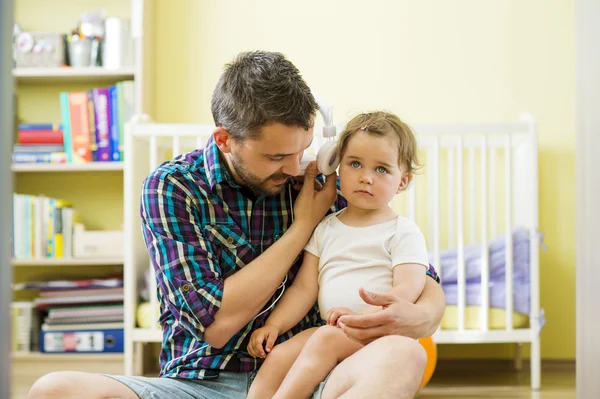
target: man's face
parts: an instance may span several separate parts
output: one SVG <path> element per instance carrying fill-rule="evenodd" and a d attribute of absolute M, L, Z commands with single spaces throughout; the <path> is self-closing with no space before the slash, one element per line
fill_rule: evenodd
<path fill-rule="evenodd" d="M 300 173 L 300 163 L 304 150 L 310 146 L 313 138 L 313 129 L 305 130 L 301 127 L 284 125 L 279 123 L 275 123 L 262 128 L 262 132 L 257 139 L 247 139 L 242 141 L 230 140 L 230 152 L 228 156 L 230 167 L 235 180 L 239 183 L 246 186 L 259 195 L 273 195 L 281 192 L 288 178 L 296 176 Z"/>

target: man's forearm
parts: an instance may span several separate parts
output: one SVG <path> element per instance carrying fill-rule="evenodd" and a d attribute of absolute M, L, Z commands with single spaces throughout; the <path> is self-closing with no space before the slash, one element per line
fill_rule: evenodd
<path fill-rule="evenodd" d="M 310 237 L 312 230 L 304 225 L 295 222 L 284 235 L 260 256 L 240 270 L 225 280 L 221 306 L 215 315 L 215 320 L 207 329 L 205 333 L 205 340 L 215 347 L 211 341 L 224 344 L 238 331 L 252 319 L 268 301 L 281 283 L 296 257 L 302 250 Z"/>
<path fill-rule="evenodd" d="M 424 310 L 423 314 L 427 316 L 427 320 L 422 324 L 423 330 L 419 336 L 430 336 L 435 333 L 442 319 L 445 309 L 445 296 L 440 284 L 428 277 L 425 282 L 425 286 L 421 295 L 415 304 Z"/>

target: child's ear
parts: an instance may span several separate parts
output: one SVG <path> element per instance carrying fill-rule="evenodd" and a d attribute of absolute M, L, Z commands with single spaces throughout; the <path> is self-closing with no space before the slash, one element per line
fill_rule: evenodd
<path fill-rule="evenodd" d="M 412 173 L 408 173 L 404 175 L 403 176 L 398 187 L 397 194 L 398 194 L 406 189 L 412 180 L 413 176 Z"/>
<path fill-rule="evenodd" d="M 216 127 L 213 132 L 213 138 L 218 147 L 223 153 L 227 153 L 231 152 L 231 142 L 232 136 L 227 130 L 222 127 Z"/>

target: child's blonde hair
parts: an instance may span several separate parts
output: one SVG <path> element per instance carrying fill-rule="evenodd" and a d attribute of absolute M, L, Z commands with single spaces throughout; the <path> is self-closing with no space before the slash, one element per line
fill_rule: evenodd
<path fill-rule="evenodd" d="M 407 124 L 394 114 L 382 111 L 363 113 L 356 116 L 350 120 L 341 134 L 338 143 L 338 150 L 341 158 L 343 156 L 348 144 L 348 140 L 355 134 L 360 131 L 364 131 L 372 135 L 381 137 L 388 136 L 397 138 L 398 144 L 398 165 L 404 173 L 412 174 L 421 167 L 418 158 L 417 142 L 413 132 Z"/>

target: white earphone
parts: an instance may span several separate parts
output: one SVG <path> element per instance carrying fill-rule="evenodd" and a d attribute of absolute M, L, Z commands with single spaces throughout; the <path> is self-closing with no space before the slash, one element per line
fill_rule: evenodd
<path fill-rule="evenodd" d="M 333 116 L 332 107 L 316 94 L 315 96 L 319 109 L 324 121 L 324 124 L 322 134 L 326 141 L 319 149 L 316 157 L 310 154 L 305 154 L 301 160 L 301 176 L 305 173 L 306 168 L 309 163 L 315 160 L 317 161 L 317 167 L 319 172 L 326 176 L 335 172 L 339 164 L 339 158 L 337 150 L 336 131 L 336 127 L 333 121 Z"/>

